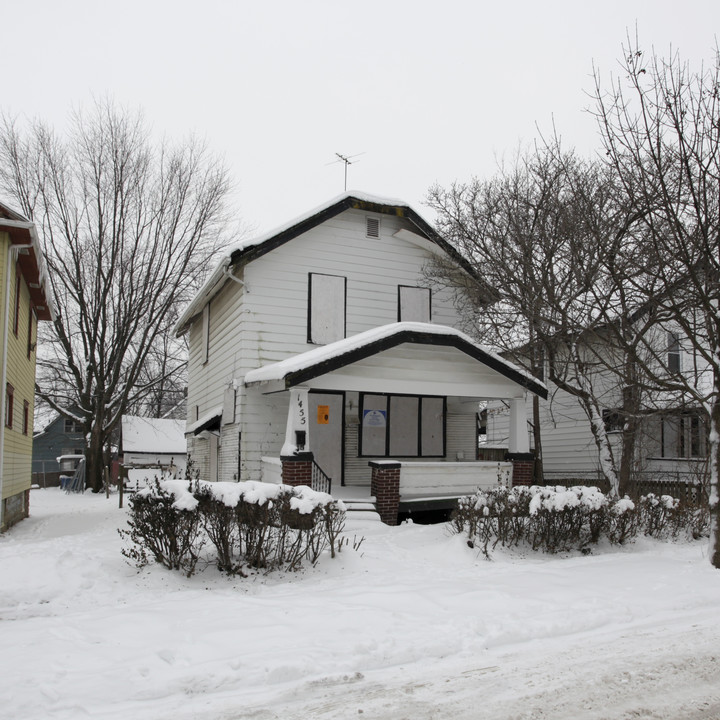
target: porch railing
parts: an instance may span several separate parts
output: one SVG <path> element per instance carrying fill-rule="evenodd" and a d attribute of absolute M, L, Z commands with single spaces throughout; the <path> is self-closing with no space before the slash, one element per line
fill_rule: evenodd
<path fill-rule="evenodd" d="M 312 463 L 311 486 L 312 490 L 329 494 L 331 493 L 331 488 L 332 480 L 320 467 L 313 459 Z"/>

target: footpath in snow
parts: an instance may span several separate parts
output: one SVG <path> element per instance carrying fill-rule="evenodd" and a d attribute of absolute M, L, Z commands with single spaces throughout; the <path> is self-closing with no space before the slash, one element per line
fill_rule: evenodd
<path fill-rule="evenodd" d="M 365 538 L 357 552 L 347 547 L 336 561 L 323 556 L 317 566 L 295 573 L 226 578 L 209 565 L 189 579 L 154 565 L 139 571 L 125 562 L 117 529 L 126 525 L 125 511 L 117 508 L 117 496 L 71 495 L 52 489 L 31 492 L 31 516 L 0 538 L 0 717 L 11 720 L 99 718 L 145 720 L 323 718 L 403 719 L 604 719 L 631 718 L 720 720 L 720 573 L 707 562 L 707 543 L 660 543 L 643 539 L 628 548 L 601 547 L 590 556 L 554 556 L 500 552 L 487 562 L 444 526 L 403 525 L 394 529 L 362 519 L 348 521 L 347 536 Z"/>

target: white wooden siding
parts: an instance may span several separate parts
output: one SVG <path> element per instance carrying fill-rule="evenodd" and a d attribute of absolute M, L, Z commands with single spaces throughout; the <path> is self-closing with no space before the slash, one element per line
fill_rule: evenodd
<path fill-rule="evenodd" d="M 512 471 L 512 463 L 484 462 L 461 463 L 439 462 L 403 462 L 400 473 L 400 499 L 450 495 L 455 496 L 472 495 L 478 488 L 489 489 L 501 484 L 508 487 Z"/>
<path fill-rule="evenodd" d="M 241 479 L 261 479 L 263 456 L 278 456 L 283 443 L 288 405 L 287 393 L 267 395 L 241 387 L 246 372 L 268 363 L 278 361 L 313 348 L 307 343 L 308 279 L 310 272 L 347 277 L 346 336 L 398 321 L 398 285 L 415 286 L 427 285 L 422 271 L 432 254 L 417 244 L 392 236 L 400 229 L 414 230 L 414 226 L 404 218 L 381 215 L 379 238 L 366 238 L 366 211 L 348 210 L 244 266 L 241 277 L 244 286 L 229 280 L 212 302 L 209 323 L 208 360 L 203 366 L 202 333 L 202 314 L 196 318 L 189 331 L 189 355 L 188 422 L 194 422 L 196 405 L 200 416 L 223 403 L 226 391 L 234 380 L 237 386 L 236 423 L 222 425 L 219 450 L 220 478 L 228 481 L 238 473 L 238 433 L 242 431 L 241 452 Z M 461 326 L 451 292 L 432 292 L 432 319 L 435 323 L 457 327 Z M 209 470 L 207 440 L 196 438 L 189 441 L 189 450 L 201 475 Z M 356 479 L 369 482 L 370 475 L 366 458 L 353 463 L 345 482 Z M 346 431 L 346 454 L 352 445 Z"/>

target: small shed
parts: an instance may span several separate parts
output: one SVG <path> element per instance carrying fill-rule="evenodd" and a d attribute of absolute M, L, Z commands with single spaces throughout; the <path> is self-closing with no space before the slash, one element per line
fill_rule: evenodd
<path fill-rule="evenodd" d="M 167 470 L 175 465 L 173 472 L 184 473 L 187 462 L 187 446 L 185 436 L 185 421 L 124 415 L 121 422 L 121 440 L 120 449 L 125 467 L 156 467 Z"/>

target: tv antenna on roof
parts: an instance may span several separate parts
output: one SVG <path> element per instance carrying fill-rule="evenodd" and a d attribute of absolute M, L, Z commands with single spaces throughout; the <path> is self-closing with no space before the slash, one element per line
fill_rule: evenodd
<path fill-rule="evenodd" d="M 326 165 L 334 164 L 338 162 L 343 162 L 345 167 L 344 168 L 344 190 L 347 191 L 347 170 L 349 165 L 353 163 L 354 159 L 364 154 L 364 152 L 349 156 L 343 155 L 339 153 L 335 153 L 338 159 Z"/>

